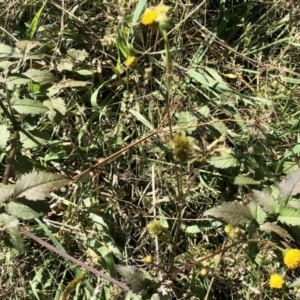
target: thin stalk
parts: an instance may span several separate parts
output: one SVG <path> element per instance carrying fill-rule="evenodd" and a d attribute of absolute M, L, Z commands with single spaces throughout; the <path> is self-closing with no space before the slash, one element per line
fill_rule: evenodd
<path fill-rule="evenodd" d="M 181 171 L 179 175 L 176 163 L 174 167 L 175 169 L 175 178 L 177 186 L 178 193 L 177 198 L 178 205 L 177 206 L 177 217 L 176 222 L 175 235 L 173 241 L 173 249 L 168 269 L 171 270 L 173 267 L 176 254 L 177 245 L 179 240 L 180 230 L 182 219 L 182 212 L 184 208 L 184 199 L 182 187 L 182 182 L 180 178 L 182 179 L 182 164 L 180 168 Z M 162 29 L 161 28 L 161 32 L 165 42 L 166 58 L 166 93 L 165 98 L 166 106 L 166 110 L 168 122 L 171 141 L 173 139 L 172 124 L 171 120 L 170 109 L 170 92 L 171 88 L 172 70 L 172 63 L 170 47 L 169 41 L 166 30 Z"/>
<path fill-rule="evenodd" d="M 116 285 L 122 289 L 126 291 L 130 291 L 129 287 L 125 284 L 117 280 L 112 277 L 97 270 L 76 259 L 68 254 L 58 249 L 46 242 L 42 240 L 30 232 L 25 229 L 26 228 L 20 227 L 20 231 L 28 237 L 34 240 L 43 246 L 61 256 L 62 257 L 67 259 L 79 266 L 80 266 L 89 271 L 100 277 L 101 277 L 110 282 Z"/>

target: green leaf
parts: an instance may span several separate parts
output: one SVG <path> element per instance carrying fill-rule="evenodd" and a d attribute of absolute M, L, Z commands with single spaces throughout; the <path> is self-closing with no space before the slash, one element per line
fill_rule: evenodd
<path fill-rule="evenodd" d="M 291 288 L 296 288 L 298 290 L 300 287 L 300 278 L 296 278 L 296 280 L 291 283 L 288 287 Z"/>
<path fill-rule="evenodd" d="M 85 69 L 79 68 L 81 69 L 76 69 L 75 72 L 81 75 L 86 76 L 91 76 L 95 74 L 95 70 L 91 69 Z"/>
<path fill-rule="evenodd" d="M 50 173 L 33 171 L 31 173 L 23 175 L 21 177 L 16 183 L 14 190 L 13 197 L 18 198 L 24 197 L 29 200 L 43 200 L 48 197 L 51 189 L 55 188 L 59 188 L 67 184 L 71 180 L 64 176 Z"/>
<path fill-rule="evenodd" d="M 201 230 L 198 225 L 190 225 L 192 226 L 187 226 L 185 230 L 186 232 L 187 233 L 192 234 L 196 234 L 201 232 Z"/>
<path fill-rule="evenodd" d="M 209 117 L 210 114 L 210 110 L 208 106 L 206 105 L 203 106 L 196 110 L 204 117 Z"/>
<path fill-rule="evenodd" d="M 239 165 L 239 162 L 235 156 L 231 153 L 230 154 L 219 156 L 212 157 L 209 161 L 209 163 L 217 168 L 225 169 L 227 168 L 234 167 Z"/>
<path fill-rule="evenodd" d="M 13 52 L 14 51 L 12 47 L 2 43 L 0 43 L 0 58 L 5 57 L 6 57 L 12 54 Z"/>
<path fill-rule="evenodd" d="M 58 83 L 53 85 L 49 88 L 48 89 L 48 94 L 46 94 L 50 97 L 52 97 L 60 92 L 66 88 L 73 87 L 84 87 L 93 83 L 86 81 L 80 81 L 71 79 L 67 79 L 67 80 L 64 79 Z"/>
<path fill-rule="evenodd" d="M 0 227 L 4 228 L 7 235 L 8 241 L 9 243 L 19 251 L 23 251 L 24 247 L 23 240 L 18 228 L 19 224 L 19 223 L 18 219 L 14 217 L 4 213 L 3 213 L 1 214 L 0 215 Z"/>
<path fill-rule="evenodd" d="M 116 273 L 114 260 L 113 256 L 111 252 L 106 246 L 103 246 L 97 249 L 101 255 L 102 258 L 104 259 L 110 275 L 115 278 L 117 274 Z"/>
<path fill-rule="evenodd" d="M 251 214 L 255 220 L 256 220 L 258 224 L 263 224 L 265 221 L 267 217 L 267 215 L 258 204 L 257 202 L 253 201 L 251 201 L 248 205 L 248 206 L 250 210 Z"/>
<path fill-rule="evenodd" d="M 6 228 L 5 232 L 7 233 L 9 242 L 19 251 L 22 252 L 24 251 L 24 245 L 22 236 L 19 230 L 18 226 L 14 226 L 16 227 L 10 227 Z"/>
<path fill-rule="evenodd" d="M 27 53 L 28 52 L 32 49 L 38 46 L 39 44 L 40 46 L 40 42 L 36 41 L 26 40 L 19 40 L 21 41 L 17 41 L 15 45 L 17 45 L 15 46 L 23 52 L 23 53 Z"/>
<path fill-rule="evenodd" d="M 292 161 L 285 161 L 283 165 L 283 169 L 282 172 L 288 175 L 297 170 L 299 167 L 297 163 L 298 162 Z"/>
<path fill-rule="evenodd" d="M 285 155 L 278 163 L 276 167 L 276 174 L 280 173 L 281 172 L 282 172 L 283 167 L 284 163 L 286 160 L 288 158 L 295 155 L 300 153 L 300 146 L 299 144 L 295 146 L 287 153 Z"/>
<path fill-rule="evenodd" d="M 56 69 L 59 72 L 61 72 L 65 70 L 72 71 L 74 67 L 74 63 L 69 61 L 70 60 L 63 60 L 61 61 L 57 64 Z"/>
<path fill-rule="evenodd" d="M 197 122 L 197 117 L 196 117 L 187 111 L 182 111 L 176 114 L 176 115 L 178 119 L 177 123 L 177 127 L 178 126 L 185 129 L 188 133 L 192 133 L 197 127 L 196 128 Z"/>
<path fill-rule="evenodd" d="M 279 235 L 279 236 L 283 238 L 287 238 L 293 240 L 293 239 L 289 233 L 283 228 L 280 226 L 273 223 L 267 222 L 265 223 L 260 225 L 260 230 L 268 232 L 274 232 Z"/>
<path fill-rule="evenodd" d="M 274 212 L 274 208 L 273 207 L 274 201 L 275 201 L 273 197 L 267 193 L 263 191 L 255 190 L 253 190 L 254 197 L 255 197 L 258 202 L 267 212 L 272 213 Z"/>
<path fill-rule="evenodd" d="M 40 18 L 46 3 L 47 2 L 45 2 L 36 14 L 31 22 L 27 32 L 27 35 L 29 39 L 32 39 L 37 29 Z"/>
<path fill-rule="evenodd" d="M 292 173 L 284 179 L 283 179 L 279 185 L 280 195 L 283 197 L 288 197 L 296 195 L 300 193 L 300 168 Z"/>
<path fill-rule="evenodd" d="M 252 178 L 241 175 L 237 175 L 239 176 L 235 177 L 234 182 L 235 185 L 257 185 L 261 183 L 260 181 L 255 180 Z"/>
<path fill-rule="evenodd" d="M 2 206 L 3 202 L 7 200 L 8 200 L 9 196 L 13 193 L 14 185 L 10 184 L 6 185 L 1 183 L 0 186 L 0 206 Z"/>
<path fill-rule="evenodd" d="M 297 209 L 300 209 L 300 201 L 297 199 L 293 199 L 293 198 L 289 200 L 287 204 L 287 206 Z"/>
<path fill-rule="evenodd" d="M 4 70 L 5 74 L 7 70 L 12 66 L 18 63 L 16 62 L 18 61 L 13 61 L 3 60 L 5 61 L 0 61 L 0 69 Z"/>
<path fill-rule="evenodd" d="M 289 207 L 285 207 L 280 210 L 278 220 L 283 223 L 294 226 L 300 225 L 300 210 L 297 210 Z"/>
<path fill-rule="evenodd" d="M 43 105 L 49 108 L 48 115 L 52 121 L 55 116 L 57 110 L 61 115 L 65 115 L 66 111 L 66 105 L 63 99 L 59 97 L 58 98 L 54 98 L 46 100 L 43 103 Z"/>
<path fill-rule="evenodd" d="M 23 114 L 29 114 L 33 115 L 46 113 L 50 110 L 39 101 L 28 99 L 24 98 L 26 99 L 18 99 L 14 100 L 13 99 L 12 106 L 18 113 Z"/>
<path fill-rule="evenodd" d="M 7 142 L 10 136 L 10 133 L 7 126 L 3 124 L 1 125 L 0 126 L 0 138 L 1 136 L 0 143 L 0 149 L 4 149 L 6 148 Z"/>
<path fill-rule="evenodd" d="M 17 217 L 24 220 L 28 220 L 40 217 L 51 211 L 48 204 L 44 201 L 40 201 L 34 202 L 24 199 L 21 199 L 16 201 L 10 202 L 6 205 L 6 212 L 13 216 Z"/>
<path fill-rule="evenodd" d="M 79 62 L 83 62 L 88 56 L 88 54 L 86 50 L 79 50 L 71 48 L 67 50 L 67 55 L 73 60 Z"/>
<path fill-rule="evenodd" d="M 18 219 L 5 213 L 1 213 L 0 216 L 0 227 L 14 227 L 18 226 L 19 223 Z"/>
<path fill-rule="evenodd" d="M 252 220 L 253 219 L 249 207 L 240 204 L 236 202 L 228 202 L 222 204 L 218 206 L 205 211 L 203 215 L 206 216 L 213 216 L 213 217 L 225 220 L 227 223 L 231 223 L 236 224 L 245 223 Z"/>
<path fill-rule="evenodd" d="M 23 145 L 24 148 L 33 149 L 31 148 L 36 148 L 43 145 L 46 142 L 50 140 L 50 136 L 45 132 L 41 132 L 37 130 L 33 130 L 31 131 L 27 131 L 27 136 L 25 133 L 21 132 L 20 133 L 20 141 Z"/>
<path fill-rule="evenodd" d="M 50 71 L 46 70 L 41 70 L 30 68 L 32 69 L 28 69 L 25 73 L 21 74 L 29 78 L 33 81 L 42 85 L 45 84 L 52 83 L 55 79 L 55 77 Z"/>
<path fill-rule="evenodd" d="M 214 136 L 219 137 L 220 134 L 226 136 L 228 130 L 225 124 L 217 119 L 218 118 L 213 118 L 212 122 L 213 122 L 211 126 L 208 126 L 208 128 L 212 133 Z M 216 130 L 212 130 L 215 129 L 217 129 Z M 217 132 L 215 131 L 217 130 Z"/>
<path fill-rule="evenodd" d="M 151 130 L 153 130 L 153 125 L 143 116 L 137 111 L 132 109 L 129 109 L 129 111 L 136 119 L 142 123 Z"/>
<path fill-rule="evenodd" d="M 151 286 L 153 282 L 151 279 L 145 277 L 145 273 L 141 270 L 137 268 L 131 266 L 127 266 L 117 265 L 117 269 L 120 274 L 125 282 L 125 283 L 129 285 L 133 292 L 144 295 Z"/>
<path fill-rule="evenodd" d="M 13 88 L 14 85 L 19 85 L 26 84 L 31 81 L 29 80 L 31 79 L 29 79 L 21 74 L 17 74 L 19 75 L 9 76 L 7 79 L 7 85 L 11 87 L 12 90 Z"/>
<path fill-rule="evenodd" d="M 224 92 L 225 91 L 231 91 L 231 90 L 222 79 L 217 79 L 215 76 L 215 79 L 214 79 L 204 71 L 202 70 L 197 71 L 193 69 L 189 69 L 187 73 L 188 75 L 196 81 L 200 83 L 205 87 L 213 88 L 220 91 Z M 213 69 L 209 69 L 210 72 Z M 213 75 L 217 74 L 215 73 L 215 71 Z"/>
<path fill-rule="evenodd" d="M 132 21 L 132 23 L 135 23 L 139 21 L 142 11 L 143 13 L 144 8 L 147 3 L 147 0 L 139 0 L 137 5 L 136 6 L 133 16 Z"/>

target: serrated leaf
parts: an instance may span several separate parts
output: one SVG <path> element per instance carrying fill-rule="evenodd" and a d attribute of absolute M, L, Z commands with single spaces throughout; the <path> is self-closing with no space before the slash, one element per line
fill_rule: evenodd
<path fill-rule="evenodd" d="M 72 71 L 74 66 L 75 65 L 71 62 L 67 60 L 62 60 L 58 65 L 57 63 L 56 69 L 57 71 L 62 72 L 64 70 Z"/>
<path fill-rule="evenodd" d="M 241 175 L 237 175 L 239 176 L 235 177 L 234 182 L 235 185 L 256 185 L 260 184 L 260 181 L 255 180 L 252 178 Z"/>
<path fill-rule="evenodd" d="M 0 216 L 0 227 L 13 227 L 18 226 L 19 222 L 17 218 L 9 215 L 5 213 L 1 213 Z"/>
<path fill-rule="evenodd" d="M 250 210 L 251 214 L 258 224 L 263 224 L 265 221 L 267 217 L 267 215 L 258 204 L 257 202 L 253 201 L 249 203 L 248 206 Z"/>
<path fill-rule="evenodd" d="M 293 161 L 285 161 L 283 165 L 283 169 L 282 171 L 283 173 L 288 175 L 295 171 L 299 168 L 297 163 Z M 300 120 L 299 121 L 300 123 Z"/>
<path fill-rule="evenodd" d="M 272 213 L 274 212 L 274 207 L 273 209 L 274 201 L 275 201 L 273 197 L 267 193 L 263 191 L 255 190 L 253 190 L 253 193 L 255 197 L 258 202 L 267 212 Z"/>
<path fill-rule="evenodd" d="M 5 71 L 6 71 L 12 66 L 18 63 L 16 62 L 18 61 L 9 61 L 3 60 L 5 61 L 0 61 L 0 69 L 4 70 Z"/>
<path fill-rule="evenodd" d="M 210 110 L 208 106 L 206 105 L 203 106 L 197 110 L 202 116 L 207 117 L 209 116 L 210 112 Z"/>
<path fill-rule="evenodd" d="M 283 179 L 279 185 L 280 195 L 283 197 L 287 197 L 296 195 L 300 193 L 300 168 L 292 173 L 284 179 Z"/>
<path fill-rule="evenodd" d="M 7 235 L 7 237 L 9 244 L 16 248 L 17 250 L 22 251 L 24 250 L 24 246 L 22 237 L 19 231 L 19 222 L 17 218 L 4 213 L 3 213 L 1 214 L 0 215 L 0 226 L 4 228 Z"/>
<path fill-rule="evenodd" d="M 68 49 L 67 52 L 68 56 L 69 56 L 74 60 L 78 62 L 83 62 L 88 56 L 88 54 L 86 50 L 79 50 L 71 48 L 72 49 Z"/>
<path fill-rule="evenodd" d="M 50 71 L 46 70 L 41 70 L 30 68 L 32 69 L 28 69 L 25 73 L 21 74 L 29 78 L 33 81 L 42 85 L 45 84 L 52 83 L 55 79 L 55 77 Z"/>
<path fill-rule="evenodd" d="M 6 228 L 5 232 L 7 233 L 9 242 L 19 251 L 22 252 L 24 251 L 24 245 L 22 236 L 19 230 L 18 226 L 14 226 L 16 227 L 10 227 Z"/>
<path fill-rule="evenodd" d="M 20 133 L 20 141 L 22 144 L 24 148 L 33 149 L 31 148 L 36 148 L 43 145 L 46 142 L 50 140 L 50 138 L 49 134 L 45 132 L 41 132 L 37 130 L 33 130 L 31 131 L 27 131 L 27 136 L 25 133 L 21 132 Z"/>
<path fill-rule="evenodd" d="M 220 156 L 216 156 L 212 157 L 209 161 L 209 163 L 217 168 L 225 169 L 227 168 L 234 167 L 239 165 L 239 161 L 237 159 L 234 155 L 230 153 L 230 154 Z"/>
<path fill-rule="evenodd" d="M 249 207 L 240 204 L 236 202 L 231 202 L 227 203 L 224 203 L 216 207 L 210 209 L 204 212 L 203 216 L 213 216 L 213 217 L 225 220 L 228 223 L 240 224 L 245 223 L 252 220 L 253 219 L 250 211 Z"/>
<path fill-rule="evenodd" d="M 293 239 L 289 233 L 283 228 L 280 226 L 273 223 L 267 222 L 265 223 L 260 225 L 260 230 L 270 232 L 268 231 L 274 232 L 279 235 L 279 236 L 284 238 L 288 238 L 292 240 L 294 240 Z"/>
<path fill-rule="evenodd" d="M 17 99 L 12 102 L 12 106 L 18 113 L 23 114 L 29 114 L 33 115 L 46 113 L 46 112 L 50 110 L 39 101 L 28 99 L 24 98 L 26 99 Z"/>
<path fill-rule="evenodd" d="M 300 201 L 297 199 L 292 199 L 288 201 L 287 206 L 297 209 L 300 209 Z"/>
<path fill-rule="evenodd" d="M 55 188 L 59 188 L 67 184 L 71 180 L 64 176 L 50 173 L 33 171 L 31 173 L 23 175 L 16 183 L 14 190 L 13 197 L 18 198 L 24 197 L 29 200 L 43 200 L 48 197 L 51 189 Z"/>
<path fill-rule="evenodd" d="M 23 199 L 19 199 L 21 200 L 14 201 L 9 202 L 6 206 L 6 212 L 11 215 L 19 218 L 24 220 L 28 220 L 40 217 L 51 211 L 48 204 L 44 201 L 40 201 L 34 202 L 29 200 Z"/>
<path fill-rule="evenodd" d="M 30 79 L 26 77 L 21 74 L 18 75 L 10 76 L 7 78 L 7 85 L 13 86 L 14 85 L 19 85 L 26 84 L 31 81 L 30 80 Z"/>
<path fill-rule="evenodd" d="M 177 118 L 178 118 L 177 125 L 178 126 L 186 129 L 188 133 L 192 133 L 197 127 L 196 128 L 197 122 L 197 117 L 196 117 L 187 111 L 183 111 L 176 114 Z"/>
<path fill-rule="evenodd" d="M 0 206 L 2 205 L 4 201 L 6 201 L 13 192 L 14 185 L 10 184 L 6 185 L 1 183 L 0 186 Z"/>
<path fill-rule="evenodd" d="M 13 53 L 13 48 L 11 46 L 1 43 L 0 44 L 0 58 L 2 57 L 6 57 Z"/>
<path fill-rule="evenodd" d="M 27 53 L 32 49 L 38 46 L 39 44 L 40 46 L 40 42 L 36 41 L 26 40 L 19 40 L 21 41 L 17 41 L 15 45 L 19 49 L 24 53 L 26 52 Z"/>
<path fill-rule="evenodd" d="M 5 149 L 5 148 L 7 144 L 7 142 L 10 136 L 10 133 L 7 126 L 3 124 L 1 125 L 0 126 L 0 149 Z"/>
<path fill-rule="evenodd" d="M 300 210 L 297 210 L 289 207 L 285 207 L 280 210 L 278 218 L 279 221 L 288 225 L 290 225 L 295 226 L 300 225 Z"/>
<path fill-rule="evenodd" d="M 215 129 L 219 132 L 218 134 L 224 135 L 226 136 L 228 130 L 225 124 L 223 124 L 225 123 L 218 120 L 220 119 L 214 118 L 213 117 L 212 123 L 213 121 L 212 126 L 208 126 L 209 130 L 211 131 L 214 136 L 218 136 L 217 135 L 213 129 Z"/>
<path fill-rule="evenodd" d="M 144 272 L 141 270 L 137 268 L 130 266 L 115 265 L 118 271 L 122 277 L 125 282 L 125 283 L 129 285 L 132 291 L 138 294 L 144 294 L 146 293 L 148 288 L 151 286 L 152 282 L 150 279 L 146 278 Z"/>
<path fill-rule="evenodd" d="M 54 98 L 46 100 L 42 104 L 50 109 L 48 113 L 49 118 L 52 120 L 55 116 L 57 110 L 61 115 L 65 115 L 66 111 L 66 105 L 63 99 L 59 97 L 58 98 Z"/>

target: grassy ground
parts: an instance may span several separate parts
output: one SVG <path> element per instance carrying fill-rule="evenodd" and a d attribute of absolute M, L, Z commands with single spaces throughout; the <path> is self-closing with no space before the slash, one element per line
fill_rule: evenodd
<path fill-rule="evenodd" d="M 233 200 L 245 206 L 252 198 L 252 189 L 273 191 L 283 177 L 298 169 L 299 137 L 299 23 L 300 11 L 296 1 L 169 1 L 167 36 L 155 26 L 142 25 L 140 19 L 146 7 L 160 4 L 153 1 L 103 1 L 99 0 L 25 1 L 0 1 L 1 67 L 2 73 L 0 98 L 10 106 L 16 98 L 38 100 L 49 108 L 48 112 L 31 115 L 16 109 L 15 117 L 34 139 L 21 135 L 9 180 L 12 184 L 23 174 L 33 170 L 41 170 L 74 178 L 73 182 L 53 192 L 48 200 L 52 211 L 37 220 L 21 222 L 33 233 L 57 247 L 63 247 L 69 254 L 115 278 L 121 278 L 116 270 L 117 264 L 134 266 L 148 272 L 149 277 L 166 279 L 159 296 L 151 290 L 144 299 L 298 299 L 296 288 L 272 289 L 267 284 L 272 273 L 285 274 L 287 284 L 298 277 L 297 271 L 286 270 L 282 261 L 282 253 L 270 243 L 298 248 L 297 235 L 292 235 L 294 241 L 266 232 L 254 237 L 260 241 L 254 247 L 246 248 L 247 240 L 193 266 L 177 270 L 228 246 L 231 242 L 224 230 L 224 220 L 204 217 L 204 211 Z M 10 249 L 1 241 L 0 299 L 68 299 L 70 289 L 70 299 L 141 299 L 137 296 L 122 293 L 109 283 L 90 274 L 83 280 L 73 281 L 82 271 L 55 254 L 27 238 L 24 252 Z M 180 161 L 176 142 L 170 141 L 179 134 L 192 138 L 193 147 L 188 154 L 189 163 Z M 7 137 L 7 143 L 1 144 L 2 175 L 6 165 L 6 156 L 11 148 L 11 140 Z M 19 56 L 7 56 L 3 45 L 20 48 Z M 6 124 L 12 133 L 14 127 L 2 110 L 1 124 Z M 38 41 L 23 47 L 21 41 Z M 241 228 L 248 232 L 252 229 L 248 223 Z M 28 74 L 32 68 L 42 73 Z M 129 57 L 135 57 L 134 65 L 130 63 Z M 158 233 L 151 235 L 151 225 Z M 10 66 L 4 65 L 3 61 L 15 63 Z M 154 264 L 147 264 L 150 255 Z M 101 167 L 89 168 L 95 164 Z"/>

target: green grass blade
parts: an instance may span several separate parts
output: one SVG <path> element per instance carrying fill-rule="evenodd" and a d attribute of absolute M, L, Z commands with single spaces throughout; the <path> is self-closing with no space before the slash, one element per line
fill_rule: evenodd
<path fill-rule="evenodd" d="M 45 2 L 39 10 L 33 19 L 28 29 L 27 36 L 30 40 L 32 39 L 38 27 L 38 24 L 42 13 L 47 2 Z"/>

